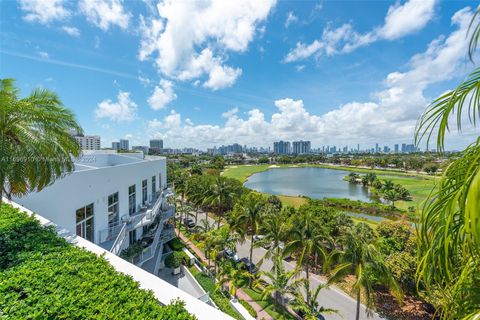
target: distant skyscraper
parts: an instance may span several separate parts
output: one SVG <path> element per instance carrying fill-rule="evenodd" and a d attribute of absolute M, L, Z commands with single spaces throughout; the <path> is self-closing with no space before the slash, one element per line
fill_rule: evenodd
<path fill-rule="evenodd" d="M 163 149 L 163 140 L 161 139 L 151 139 L 150 142 L 150 148 L 155 149 Z"/>
<path fill-rule="evenodd" d="M 112 149 L 117 150 L 121 149 L 120 148 L 120 142 L 112 142 Z"/>
<path fill-rule="evenodd" d="M 129 140 L 124 139 L 120 139 L 119 143 L 120 145 L 120 149 L 123 150 L 129 150 Z"/>
<path fill-rule="evenodd" d="M 293 144 L 293 153 L 296 154 L 305 154 L 310 153 L 311 149 L 311 142 L 309 141 L 305 141 L 299 140 L 301 141 L 294 141 Z"/>
<path fill-rule="evenodd" d="M 375 146 L 375 151 L 376 153 L 380 152 L 379 144 L 377 142 Z"/>
<path fill-rule="evenodd" d="M 286 141 L 281 141 L 277 142 L 274 142 L 274 153 L 277 154 L 289 154 L 290 152 L 290 142 Z"/>
<path fill-rule="evenodd" d="M 397 153 L 399 152 L 399 146 L 400 145 L 396 144 L 394 146 L 394 152 Z"/>

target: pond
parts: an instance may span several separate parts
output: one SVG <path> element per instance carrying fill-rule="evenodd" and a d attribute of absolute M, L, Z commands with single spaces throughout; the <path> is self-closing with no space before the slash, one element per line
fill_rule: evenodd
<path fill-rule="evenodd" d="M 303 167 L 301 168 L 292 168 L 272 169 L 262 172 L 254 174 L 248 178 L 244 185 L 248 188 L 261 192 L 270 194 L 296 196 L 302 195 L 307 197 L 319 199 L 326 198 L 346 198 L 370 202 L 367 188 L 359 185 L 352 184 L 342 179 L 351 172 L 348 171 L 324 168 Z"/>

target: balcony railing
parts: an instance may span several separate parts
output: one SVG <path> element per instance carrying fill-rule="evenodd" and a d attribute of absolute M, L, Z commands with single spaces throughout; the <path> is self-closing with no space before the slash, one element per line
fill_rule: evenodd
<path fill-rule="evenodd" d="M 154 257 L 160 241 L 163 230 L 163 224 L 159 224 L 155 232 L 154 239 L 151 245 L 143 250 L 141 254 L 134 258 L 134 262 L 135 264 L 140 266 L 144 264 L 147 261 Z"/>
<path fill-rule="evenodd" d="M 102 244 L 106 242 L 115 240 L 119 234 L 124 224 L 120 223 L 106 229 L 100 230 L 99 233 L 98 243 Z"/>
<path fill-rule="evenodd" d="M 116 255 L 119 255 L 123 247 L 126 237 L 126 231 L 127 227 L 126 223 L 124 223 L 110 251 Z"/>
<path fill-rule="evenodd" d="M 166 210 L 163 211 L 162 216 L 162 220 L 164 220 L 164 221 L 174 217 L 175 213 L 175 207 L 172 205 L 168 205 L 166 209 Z"/>

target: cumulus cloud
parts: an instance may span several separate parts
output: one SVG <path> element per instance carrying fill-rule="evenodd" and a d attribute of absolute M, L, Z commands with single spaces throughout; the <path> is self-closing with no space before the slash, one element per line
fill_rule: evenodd
<path fill-rule="evenodd" d="M 43 24 L 47 24 L 55 20 L 62 20 L 70 16 L 70 12 L 65 6 L 65 0 L 51 0 L 47 1 L 37 0 L 20 0 L 20 8 L 27 14 L 23 17 L 26 21 L 33 22 L 37 22 Z"/>
<path fill-rule="evenodd" d="M 148 102 L 152 109 L 157 110 L 163 109 L 167 105 L 172 101 L 176 99 L 177 97 L 173 89 L 173 83 L 170 81 L 162 79 L 160 82 L 159 86 L 155 86 L 154 92 L 153 93 L 148 100 Z"/>
<path fill-rule="evenodd" d="M 68 34 L 74 37 L 78 37 L 80 36 L 80 32 L 78 28 L 75 27 L 65 26 L 61 28 L 63 29 L 62 30 Z"/>
<path fill-rule="evenodd" d="M 323 31 L 321 37 L 308 44 L 302 42 L 298 42 L 295 47 L 290 50 L 284 58 L 283 61 L 287 63 L 302 60 L 313 56 L 317 57 L 323 55 L 332 56 L 332 55 L 349 53 L 360 47 L 367 45 L 380 40 L 394 40 L 418 31 L 425 27 L 434 15 L 434 11 L 437 0 L 409 0 L 402 5 L 398 4 L 389 7 L 385 20 L 383 25 L 375 28 L 370 32 L 362 33 L 357 32 L 351 23 L 346 23 L 338 27 L 327 26 Z"/>
<path fill-rule="evenodd" d="M 255 108 L 249 111 L 245 117 L 240 117 L 238 108 L 231 109 L 223 114 L 225 121 L 223 125 L 195 125 L 182 119 L 181 115 L 174 111 L 162 121 L 157 120 L 148 125 L 150 135 L 159 135 L 171 141 L 173 145 L 183 146 L 193 140 L 197 146 L 209 146 L 235 142 L 251 145 L 265 145 L 279 139 L 310 139 L 317 145 L 336 143 L 391 142 L 411 141 L 417 119 L 432 98 L 425 96 L 425 91 L 430 85 L 451 79 L 459 74 L 464 62 L 467 45 L 466 35 L 472 14 L 471 8 L 464 8 L 453 15 L 452 24 L 455 29 L 447 36 L 442 36 L 432 41 L 424 51 L 413 56 L 403 72 L 394 71 L 387 75 L 384 82 L 385 89 L 372 93 L 372 101 L 356 101 L 350 102 L 322 115 L 316 115 L 309 112 L 302 100 L 289 98 L 274 101 L 276 110 L 268 119 L 262 111 Z"/>
<path fill-rule="evenodd" d="M 106 99 L 100 102 L 95 110 L 95 115 L 97 119 L 106 118 L 112 121 L 118 122 L 125 121 L 131 121 L 136 118 L 137 110 L 137 104 L 130 99 L 130 93 L 128 92 L 119 91 L 116 103 L 109 99 Z"/>
<path fill-rule="evenodd" d="M 165 0 L 158 4 L 158 16 L 148 17 L 140 16 L 140 29 L 142 36 L 138 57 L 142 60 L 153 58 L 157 67 L 162 74 L 175 79 L 186 81 L 203 79 L 203 86 L 215 90 L 231 86 L 241 74 L 241 69 L 226 65 L 228 52 L 243 52 L 247 50 L 249 44 L 253 39 L 259 28 L 259 24 L 264 21 L 275 4 L 275 0 L 258 1 L 252 0 L 239 2 L 235 1 L 212 0 L 200 2 L 196 1 L 181 1 Z"/>
<path fill-rule="evenodd" d="M 128 27 L 131 14 L 126 12 L 120 0 L 82 0 L 79 4 L 79 10 L 86 16 L 87 20 L 106 32 L 111 26 L 117 26 L 125 30 Z"/>

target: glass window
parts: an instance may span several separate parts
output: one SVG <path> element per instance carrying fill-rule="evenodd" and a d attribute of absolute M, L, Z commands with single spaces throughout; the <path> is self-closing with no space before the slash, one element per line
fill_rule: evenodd
<path fill-rule="evenodd" d="M 94 205 L 93 203 L 76 210 L 76 234 L 92 242 L 94 241 Z"/>
<path fill-rule="evenodd" d="M 142 202 L 144 205 L 147 201 L 147 181 L 146 179 L 142 181 Z"/>
<path fill-rule="evenodd" d="M 117 226 L 119 223 L 119 209 L 118 192 L 117 192 L 109 196 L 108 197 L 108 208 L 107 210 L 108 214 L 108 218 L 109 236 L 113 236 L 114 232 L 113 227 Z"/>
<path fill-rule="evenodd" d="M 133 185 L 128 188 L 129 194 L 129 214 L 131 215 L 135 213 L 136 211 L 136 190 L 135 185 Z"/>
<path fill-rule="evenodd" d="M 152 176 L 151 180 L 152 196 L 153 197 L 155 196 L 156 190 L 156 177 L 154 176 Z"/>

